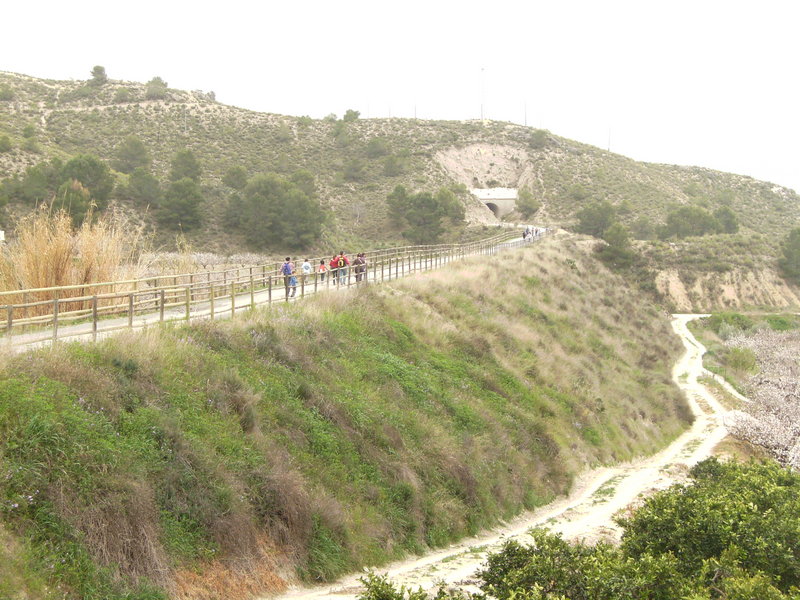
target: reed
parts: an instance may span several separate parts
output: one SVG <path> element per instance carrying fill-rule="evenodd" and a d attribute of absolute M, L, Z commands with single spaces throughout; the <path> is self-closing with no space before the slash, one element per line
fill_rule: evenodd
<path fill-rule="evenodd" d="M 43 208 L 34 212 L 22 220 L 16 228 L 16 237 L 0 252 L 0 291 L 10 291 L 76 285 L 88 286 L 60 292 L 61 297 L 78 297 L 92 292 L 90 286 L 94 283 L 128 279 L 137 276 L 143 270 L 139 258 L 143 240 L 141 228 L 134 227 L 122 217 L 115 215 L 93 219 L 90 214 L 80 227 L 75 228 L 67 211 Z M 35 302 L 53 299 L 50 292 L 32 292 L 25 299 L 15 296 L 7 302 Z M 49 305 L 31 306 L 31 314 L 43 314 L 50 311 Z"/>

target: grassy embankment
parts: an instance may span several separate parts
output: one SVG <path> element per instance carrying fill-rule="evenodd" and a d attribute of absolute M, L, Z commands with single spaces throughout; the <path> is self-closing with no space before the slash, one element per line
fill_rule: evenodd
<path fill-rule="evenodd" d="M 570 241 L 548 240 L 524 250 L 470 260 L 444 270 L 351 293 L 329 294 L 235 319 L 124 335 L 93 345 L 67 345 L 5 360 L 0 386 L 0 558 L 0 596 L 95 598 L 240 598 L 281 589 L 287 576 L 317 581 L 452 541 L 568 491 L 573 475 L 587 465 L 626 459 L 659 448 L 683 429 L 691 417 L 669 373 L 680 348 L 664 315 Z"/>

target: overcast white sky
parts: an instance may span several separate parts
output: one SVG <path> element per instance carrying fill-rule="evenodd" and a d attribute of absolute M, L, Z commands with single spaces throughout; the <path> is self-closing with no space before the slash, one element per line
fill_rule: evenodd
<path fill-rule="evenodd" d="M 353 108 L 364 117 L 409 117 L 459 119 L 486 118 L 525 123 L 641 160 L 710 167 L 767 180 L 800 190 L 800 68 L 800 0 L 662 0 L 444 1 L 259 1 L 230 0 L 206 4 L 171 0 L 126 2 L 46 0 L 3 4 L 0 69 L 52 79 L 87 79 L 94 64 L 104 66 L 110 78 L 145 82 L 158 74 L 173 88 L 213 91 L 220 102 L 259 111 L 319 117 Z"/>

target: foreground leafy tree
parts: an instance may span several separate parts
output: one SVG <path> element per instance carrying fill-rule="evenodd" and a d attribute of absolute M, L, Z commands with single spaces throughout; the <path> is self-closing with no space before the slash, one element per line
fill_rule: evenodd
<path fill-rule="evenodd" d="M 606 229 L 603 235 L 603 239 L 607 245 L 601 245 L 597 251 L 599 256 L 609 267 L 616 268 L 627 268 L 636 260 L 637 255 L 631 248 L 630 236 L 628 231 L 621 223 L 614 223 Z"/>
<path fill-rule="evenodd" d="M 127 186 L 123 188 L 122 193 L 125 197 L 144 204 L 150 204 L 157 205 L 161 197 L 161 188 L 158 180 L 143 167 L 139 167 L 133 171 L 129 178 Z"/>
<path fill-rule="evenodd" d="M 576 213 L 578 221 L 576 228 L 577 232 L 586 234 L 600 238 L 611 225 L 614 221 L 616 214 L 614 207 L 606 200 L 601 202 L 595 202 L 585 207 Z"/>
<path fill-rule="evenodd" d="M 201 176 L 202 170 L 193 152 L 189 149 L 183 149 L 176 153 L 172 160 L 170 176 L 170 181 L 177 181 L 184 178 L 188 178 L 198 183 Z"/>
<path fill-rule="evenodd" d="M 783 255 L 779 261 L 779 265 L 785 278 L 797 284 L 800 284 L 800 228 L 794 228 L 786 237 L 783 241 L 781 250 Z"/>
<path fill-rule="evenodd" d="M 453 225 L 464 221 L 464 207 L 455 194 L 450 190 L 442 188 L 435 194 L 428 192 L 419 192 L 415 194 L 409 194 L 403 185 L 398 185 L 395 189 L 387 198 L 387 202 L 392 220 L 402 228 L 402 235 L 413 244 L 429 244 L 437 242 L 445 231 L 443 219 L 448 218 Z"/>
<path fill-rule="evenodd" d="M 682 238 L 694 236 L 701 236 L 712 233 L 717 233 L 720 229 L 720 224 L 714 216 L 706 210 L 697 206 L 683 206 L 670 212 L 667 216 L 665 225 L 659 229 L 659 237 L 666 239 L 672 237 Z"/>
<path fill-rule="evenodd" d="M 63 167 L 60 178 L 63 183 L 74 179 L 80 182 L 84 187 L 88 189 L 99 210 L 104 210 L 114 186 L 114 178 L 108 165 L 100 159 L 92 155 L 82 154 L 71 158 Z"/>
<path fill-rule="evenodd" d="M 56 208 L 65 210 L 70 216 L 74 225 L 78 226 L 82 224 L 91 209 L 92 201 L 90 192 L 78 181 L 73 179 L 60 186 L 53 203 Z"/>
<path fill-rule="evenodd" d="M 239 165 L 240 166 L 234 166 L 228 169 L 223 177 L 223 183 L 227 186 L 235 190 L 242 191 L 247 184 L 247 172 L 245 168 Z"/>
<path fill-rule="evenodd" d="M 518 211 L 525 217 L 530 217 L 538 211 L 540 207 L 540 203 L 536 200 L 532 191 L 527 187 L 522 187 L 519 191 L 516 206 Z"/>
<path fill-rule="evenodd" d="M 114 168 L 120 172 L 129 174 L 139 167 L 147 167 L 150 163 L 150 155 L 144 143 L 137 136 L 127 136 L 116 149 L 116 158 L 113 164 Z"/>
<path fill-rule="evenodd" d="M 34 204 L 50 200 L 62 182 L 61 175 L 64 164 L 57 158 L 47 162 L 43 162 L 28 168 L 22 176 L 4 180 L 0 194 L 5 201 L 13 201 Z"/>
<path fill-rule="evenodd" d="M 101 86 L 107 83 L 108 79 L 105 68 L 98 65 L 99 66 L 94 66 L 91 72 L 92 78 L 89 83 L 90 85 L 97 86 Z"/>
<path fill-rule="evenodd" d="M 168 88 L 167 82 L 160 77 L 156 76 L 149 81 L 146 85 L 145 97 L 149 100 L 154 100 L 163 99 L 166 97 Z"/>
<path fill-rule="evenodd" d="M 192 179 L 187 177 L 171 183 L 165 192 L 157 212 L 158 221 L 164 226 L 175 230 L 179 229 L 185 231 L 193 229 L 199 226 L 201 222 L 200 206 L 203 200 L 203 196 L 198 184 Z"/>
<path fill-rule="evenodd" d="M 733 210 L 727 206 L 723 206 L 716 210 L 713 215 L 718 223 L 718 232 L 723 233 L 732 234 L 738 232 L 739 228 L 738 218 Z"/>
<path fill-rule="evenodd" d="M 317 198 L 311 174 L 305 171 L 300 171 L 288 179 L 274 173 L 260 174 L 252 178 L 237 201 L 240 212 L 238 220 L 247 237 L 249 243 L 258 248 L 272 247 L 303 248 L 308 246 L 318 239 L 325 217 Z"/>

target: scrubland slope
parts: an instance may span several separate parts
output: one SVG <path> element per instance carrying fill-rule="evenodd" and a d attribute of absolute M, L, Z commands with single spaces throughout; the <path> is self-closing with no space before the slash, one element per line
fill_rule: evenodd
<path fill-rule="evenodd" d="M 324 580 L 350 570 L 439 546 L 566 492 L 575 473 L 588 465 L 625 459 L 655 449 L 677 435 L 691 418 L 669 374 L 680 348 L 666 317 L 571 241 L 547 239 L 528 248 L 492 257 L 477 257 L 439 271 L 346 294 L 330 294 L 232 320 L 122 335 L 95 345 L 70 345 L 6 360 L 0 385 L 0 537 L 13 552 L 14 565 L 0 559 L 0 581 L 8 580 L 10 597 L 133 598 L 242 598 L 281 589 L 289 579 Z"/>

